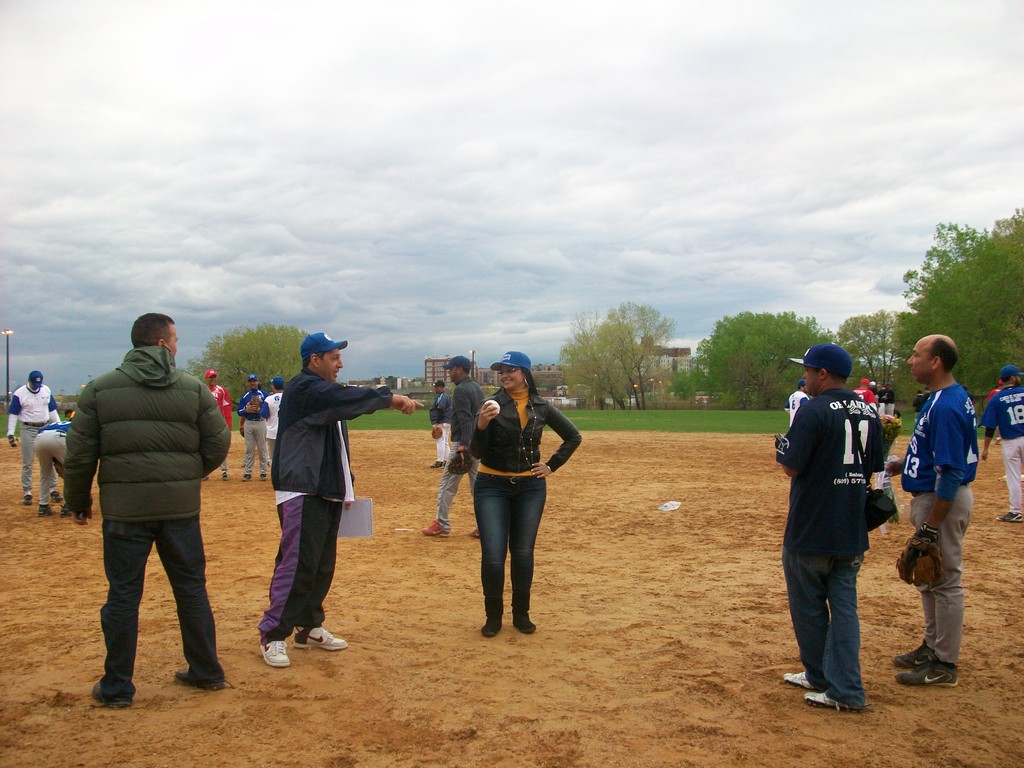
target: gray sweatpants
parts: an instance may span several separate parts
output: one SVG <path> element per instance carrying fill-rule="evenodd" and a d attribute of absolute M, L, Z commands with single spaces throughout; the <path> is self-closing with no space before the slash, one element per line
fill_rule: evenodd
<path fill-rule="evenodd" d="M 951 509 L 940 527 L 938 542 L 942 558 L 943 570 L 941 577 L 930 585 L 918 587 L 922 600 L 925 625 L 924 642 L 934 650 L 938 659 L 951 664 L 958 664 L 963 634 L 964 600 L 962 584 L 962 549 L 964 535 L 969 524 L 973 505 L 973 490 L 968 486 L 961 486 L 955 498 Z M 911 523 L 917 528 L 924 522 L 933 503 L 935 493 L 924 493 L 913 498 L 911 504 Z"/>
<path fill-rule="evenodd" d="M 251 475 L 254 463 L 254 453 L 258 452 L 259 471 L 261 475 L 265 475 L 267 471 L 267 464 L 268 456 L 266 440 L 267 425 L 265 421 L 245 420 L 245 452 L 243 470 L 245 475 Z"/>
<path fill-rule="evenodd" d="M 438 490 L 436 519 L 444 530 L 450 531 L 451 527 L 449 517 L 449 511 L 462 479 L 466 475 L 450 473 L 446 464 L 443 471 Z M 471 496 L 480 464 L 480 460 L 474 460 L 468 475 Z"/>

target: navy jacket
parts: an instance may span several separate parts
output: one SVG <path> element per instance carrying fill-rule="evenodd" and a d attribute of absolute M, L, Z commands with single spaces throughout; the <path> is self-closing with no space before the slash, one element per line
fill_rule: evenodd
<path fill-rule="evenodd" d="M 326 381 L 304 367 L 299 374 L 286 384 L 278 415 L 278 428 L 271 471 L 273 487 L 278 491 L 306 493 L 339 500 L 345 497 L 345 481 L 342 470 L 341 450 L 348 452 L 346 420 L 392 406 L 392 394 L 388 388 L 369 389 Z"/>

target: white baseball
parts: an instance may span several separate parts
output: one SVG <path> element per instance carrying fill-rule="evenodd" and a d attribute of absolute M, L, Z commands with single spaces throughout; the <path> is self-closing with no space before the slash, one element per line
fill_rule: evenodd
<path fill-rule="evenodd" d="M 496 415 L 500 411 L 500 407 L 496 400 L 491 399 L 484 402 L 483 405 L 483 409 L 487 415 Z"/>

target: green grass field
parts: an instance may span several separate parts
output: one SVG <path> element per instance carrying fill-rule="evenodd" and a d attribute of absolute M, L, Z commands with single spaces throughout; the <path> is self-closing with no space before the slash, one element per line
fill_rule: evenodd
<path fill-rule="evenodd" d="M 568 410 L 564 412 L 581 431 L 613 430 L 629 431 L 698 432 L 732 434 L 771 434 L 788 431 L 788 415 L 782 408 L 774 411 L 663 410 L 633 411 Z M 403 430 L 429 429 L 429 421 L 426 411 L 418 411 L 412 416 L 405 416 L 395 411 L 381 411 L 349 422 L 350 429 Z M 902 434 L 909 435 L 912 431 L 912 422 L 905 420 Z"/>

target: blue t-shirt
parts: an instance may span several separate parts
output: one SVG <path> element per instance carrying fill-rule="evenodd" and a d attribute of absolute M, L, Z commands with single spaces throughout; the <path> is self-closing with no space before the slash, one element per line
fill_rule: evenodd
<path fill-rule="evenodd" d="M 943 466 L 963 473 L 961 484 L 973 482 L 976 474 L 978 458 L 976 416 L 974 405 L 967 392 L 958 382 L 930 393 L 919 414 L 904 461 L 901 482 L 903 490 L 912 493 L 937 491 Z"/>
<path fill-rule="evenodd" d="M 990 429 L 998 428 L 1001 439 L 1013 439 L 1024 436 L 1024 387 L 1017 386 L 1001 390 L 989 400 L 981 420 L 981 426 Z"/>
<path fill-rule="evenodd" d="M 884 466 L 881 426 L 875 409 L 849 390 L 835 389 L 823 393 L 803 403 L 777 452 L 777 462 L 797 471 L 797 476 L 791 478 L 790 503 L 784 539 L 785 548 L 797 552 L 844 557 L 858 556 L 869 548 L 864 509 L 867 483 L 872 473 L 882 470 Z M 862 465 L 855 444 L 855 429 L 864 453 L 866 468 Z M 854 423 L 847 416 L 847 409 Z"/>

